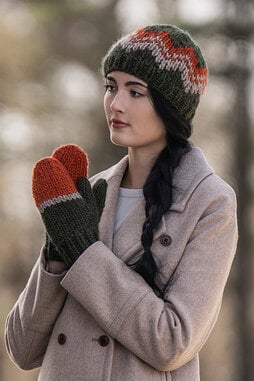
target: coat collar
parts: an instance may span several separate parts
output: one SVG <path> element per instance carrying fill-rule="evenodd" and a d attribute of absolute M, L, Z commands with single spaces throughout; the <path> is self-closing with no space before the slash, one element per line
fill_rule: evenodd
<path fill-rule="evenodd" d="M 145 218 L 145 202 L 143 197 L 127 217 L 113 237 L 113 232 L 116 206 L 118 198 L 118 194 L 121 181 L 128 164 L 128 156 L 125 156 L 121 161 L 114 166 L 94 176 L 91 180 L 92 184 L 99 178 L 105 178 L 108 184 L 105 207 L 100 222 L 100 237 L 104 244 L 124 259 L 128 259 L 128 252 L 136 252 L 141 249 L 140 237 L 142 232 L 142 228 Z M 213 173 L 212 169 L 208 164 L 202 152 L 199 148 L 192 148 L 192 150 L 186 154 L 175 172 L 173 184 L 175 188 L 175 192 L 174 201 L 170 210 L 178 212 L 183 212 L 190 197 L 197 186 L 204 178 Z M 165 217 L 163 216 L 161 223 L 154 236 L 155 239 L 161 235 L 166 233 L 166 228 Z M 124 235 L 127 239 L 122 239 Z"/>
<path fill-rule="evenodd" d="M 214 172 L 212 168 L 208 163 L 201 149 L 194 147 L 184 156 L 182 161 L 179 166 L 175 171 L 173 184 L 175 188 L 174 201 L 170 210 L 173 210 L 179 212 L 183 212 L 188 201 L 193 192 L 202 180 Z"/>

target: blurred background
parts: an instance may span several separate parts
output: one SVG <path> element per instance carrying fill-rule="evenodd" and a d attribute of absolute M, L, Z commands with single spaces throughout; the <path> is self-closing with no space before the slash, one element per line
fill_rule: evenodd
<path fill-rule="evenodd" d="M 121 34 L 131 32 L 134 28 L 154 23 L 171 23 L 188 30 L 201 46 L 210 68 L 210 81 L 195 118 L 192 142 L 203 149 L 213 167 L 237 192 L 240 237 L 238 251 L 226 289 L 221 314 L 213 332 L 201 353 L 201 381 L 254 381 L 254 279 L 253 275 L 254 221 L 253 205 L 254 181 L 253 148 L 254 98 L 254 0 L 95 0 L 38 0 L 30 1 L 0 0 L 0 241 L 0 381 L 36 381 L 38 371 L 25 372 L 18 370 L 6 354 L 3 337 L 5 318 L 24 286 L 44 240 L 42 224 L 31 197 L 31 172 L 35 161 L 50 154 L 55 147 L 67 143 L 77 143 L 88 152 L 90 159 L 90 175 L 113 164 L 126 152 L 122 149 L 115 147 L 109 142 L 103 111 L 104 84 L 99 72 L 100 61 L 107 49 Z"/>

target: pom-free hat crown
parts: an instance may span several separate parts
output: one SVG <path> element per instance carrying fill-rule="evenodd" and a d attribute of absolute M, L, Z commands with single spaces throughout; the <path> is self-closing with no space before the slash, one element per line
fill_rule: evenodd
<path fill-rule="evenodd" d="M 193 117 L 199 102 L 200 95 L 204 92 L 208 78 L 208 71 L 206 63 L 199 47 L 193 40 L 188 33 L 177 27 L 172 25 L 161 24 L 161 25 L 148 26 L 137 30 L 129 35 L 123 37 L 112 46 L 104 58 L 102 64 L 102 71 L 104 76 L 113 71 L 123 71 L 138 77 L 157 90 L 175 107 L 186 120 L 190 121 Z"/>

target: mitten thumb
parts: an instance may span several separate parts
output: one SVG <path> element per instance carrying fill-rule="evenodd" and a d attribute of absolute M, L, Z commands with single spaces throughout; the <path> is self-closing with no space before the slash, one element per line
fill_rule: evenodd
<path fill-rule="evenodd" d="M 89 181 L 86 177 L 82 177 L 77 181 L 76 186 L 78 191 L 81 196 L 84 200 L 86 202 L 91 205 L 93 204 L 94 208 L 96 208 L 96 206 L 93 193 L 90 182 Z"/>
<path fill-rule="evenodd" d="M 99 219 L 101 217 L 105 204 L 106 195 L 107 187 L 107 183 L 105 179 L 98 179 L 92 188 L 98 211 L 99 215 Z"/>

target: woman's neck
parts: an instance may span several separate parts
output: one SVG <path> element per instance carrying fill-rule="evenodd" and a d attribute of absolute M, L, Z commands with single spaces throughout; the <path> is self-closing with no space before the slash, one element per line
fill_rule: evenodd
<path fill-rule="evenodd" d="M 121 187 L 125 188 L 134 189 L 141 189 L 144 185 L 146 180 L 157 157 L 157 155 L 138 152 L 129 149 L 128 154 L 129 164 L 128 162 L 128 167 L 124 176 L 121 183 Z"/>

